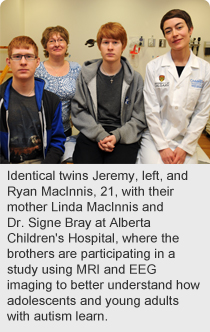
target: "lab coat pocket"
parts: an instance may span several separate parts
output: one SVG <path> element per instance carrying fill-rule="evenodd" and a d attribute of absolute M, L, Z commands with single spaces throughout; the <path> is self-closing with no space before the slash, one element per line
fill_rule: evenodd
<path fill-rule="evenodd" d="M 190 88 L 188 91 L 186 102 L 186 108 L 192 110 L 193 112 L 198 101 L 201 91 L 201 89 Z"/>

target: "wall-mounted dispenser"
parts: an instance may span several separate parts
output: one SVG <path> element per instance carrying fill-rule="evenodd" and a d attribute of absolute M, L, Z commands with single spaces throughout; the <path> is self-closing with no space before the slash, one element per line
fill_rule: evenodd
<path fill-rule="evenodd" d="M 159 47 L 164 48 L 166 47 L 166 40 L 164 39 L 159 39 Z"/>
<path fill-rule="evenodd" d="M 144 45 L 144 40 L 143 36 L 138 37 L 138 36 L 134 37 L 130 37 L 129 40 L 129 51 L 131 64 L 135 67 L 138 67 L 139 61 L 139 55 L 141 47 L 145 46 Z"/>
<path fill-rule="evenodd" d="M 210 41 L 208 42 L 204 42 L 204 54 L 205 56 L 210 55 Z"/>
<path fill-rule="evenodd" d="M 155 39 L 153 37 L 152 35 L 152 37 L 148 39 L 148 47 L 155 47 Z"/>

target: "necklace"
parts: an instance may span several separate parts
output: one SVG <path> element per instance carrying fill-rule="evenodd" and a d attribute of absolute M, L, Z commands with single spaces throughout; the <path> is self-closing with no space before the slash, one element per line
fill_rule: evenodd
<path fill-rule="evenodd" d="M 60 75 L 60 68 L 57 69 L 57 68 L 51 66 L 51 71 L 52 69 L 53 76 L 59 77 Z"/>
<path fill-rule="evenodd" d="M 102 67 L 102 64 L 100 67 L 100 71 L 107 76 L 109 76 L 111 84 L 113 83 L 114 79 L 114 77 L 118 74 L 121 69 L 120 67 L 120 69 L 116 74 L 112 75 L 107 74 Z"/>
<path fill-rule="evenodd" d="M 18 91 L 18 89 L 15 89 L 14 87 L 12 88 L 20 94 L 27 97 L 35 95 L 34 94 L 34 88 L 35 88 L 33 85 L 33 89 L 29 92 L 31 93 L 25 94 L 24 94 Z M 32 93 L 33 93 L 33 94 L 32 95 Z"/>
<path fill-rule="evenodd" d="M 66 63 L 65 60 L 63 64 L 58 66 L 54 66 L 49 63 L 49 67 L 48 70 L 47 70 L 50 75 L 57 77 L 65 76 L 69 71 L 69 67 L 67 70 L 66 65 Z"/>
<path fill-rule="evenodd" d="M 30 93 L 26 95 L 27 97 L 31 95 L 33 92 L 33 96 L 34 95 L 33 91 L 34 93 L 34 86 Z"/>

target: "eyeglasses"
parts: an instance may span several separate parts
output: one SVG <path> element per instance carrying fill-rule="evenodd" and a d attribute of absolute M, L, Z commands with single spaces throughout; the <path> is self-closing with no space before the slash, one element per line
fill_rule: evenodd
<path fill-rule="evenodd" d="M 59 44 L 64 43 L 65 43 L 65 40 L 62 38 L 60 38 L 56 40 L 55 39 L 51 39 L 47 42 L 51 45 L 55 45 L 57 43 L 61 43 Z"/>
<path fill-rule="evenodd" d="M 26 61 L 32 61 L 36 59 L 37 57 L 33 54 L 24 54 L 26 55 L 18 54 L 13 54 L 10 58 L 13 60 L 18 61 L 22 60 L 22 57 L 24 57 Z"/>

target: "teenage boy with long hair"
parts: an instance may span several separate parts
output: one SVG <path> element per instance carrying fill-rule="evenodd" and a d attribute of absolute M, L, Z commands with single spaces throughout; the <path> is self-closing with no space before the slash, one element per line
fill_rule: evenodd
<path fill-rule="evenodd" d="M 97 44 L 103 59 L 94 60 L 85 62 L 82 68 L 78 78 L 75 96 L 72 102 L 72 120 L 74 125 L 80 132 L 73 156 L 73 163 L 100 164 L 127 164 L 135 163 L 139 147 L 139 142 L 142 131 L 146 128 L 146 124 L 143 99 L 143 80 L 140 74 L 133 70 L 126 58 L 122 57 L 122 53 L 127 45 L 127 36 L 125 30 L 120 23 L 111 22 L 102 25 L 97 34 Z"/>

